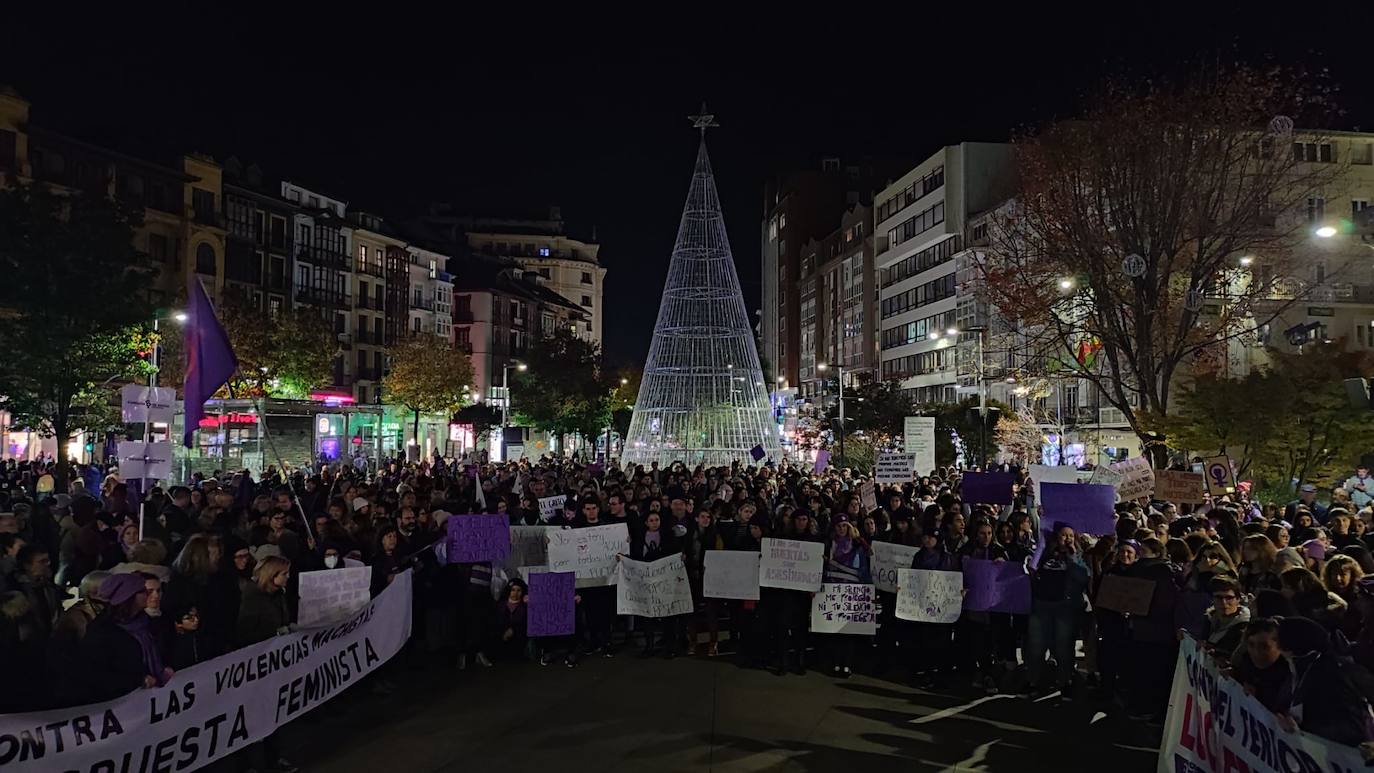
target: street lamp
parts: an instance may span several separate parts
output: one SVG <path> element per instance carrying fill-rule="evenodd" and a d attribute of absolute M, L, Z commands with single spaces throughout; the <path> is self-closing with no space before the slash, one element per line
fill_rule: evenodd
<path fill-rule="evenodd" d="M 843 385 L 843 365 L 836 365 L 837 377 L 838 416 L 840 425 L 838 445 L 841 458 L 844 458 L 844 443 L 845 425 Z M 826 363 L 817 363 L 817 370 L 824 373 L 828 367 Z M 823 391 L 825 382 L 823 380 Z"/>
<path fill-rule="evenodd" d="M 1072 278 L 1065 277 L 1060 279 L 1058 283 L 1059 288 L 1066 291 L 1073 289 L 1075 283 Z"/>
<path fill-rule="evenodd" d="M 1314 233 L 1317 237 L 1326 239 L 1327 238 L 1332 238 L 1338 234 L 1338 229 L 1330 225 L 1317 228 Z"/>
<path fill-rule="evenodd" d="M 509 371 L 513 367 L 520 372 L 527 371 L 527 365 L 522 362 L 508 362 L 503 365 L 503 378 L 502 385 L 503 393 L 502 408 L 501 433 L 502 461 L 505 461 L 506 454 L 505 449 L 505 430 L 508 423 L 508 411 L 511 403 L 508 382 Z"/>

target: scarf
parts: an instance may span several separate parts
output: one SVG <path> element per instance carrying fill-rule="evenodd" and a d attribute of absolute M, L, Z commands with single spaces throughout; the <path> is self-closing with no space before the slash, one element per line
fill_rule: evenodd
<path fill-rule="evenodd" d="M 164 669 L 161 654 L 158 649 L 151 627 L 151 618 L 143 613 L 139 613 L 131 621 L 118 623 L 121 628 L 138 642 L 141 648 L 143 662 L 148 675 L 152 676 L 156 679 L 159 686 L 165 685 Z"/>

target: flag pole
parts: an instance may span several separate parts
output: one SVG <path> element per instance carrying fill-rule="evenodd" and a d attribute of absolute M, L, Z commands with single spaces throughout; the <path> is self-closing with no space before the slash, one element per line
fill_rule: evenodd
<path fill-rule="evenodd" d="M 264 403 L 249 390 L 248 397 L 259 417 L 258 425 L 261 438 L 265 439 L 272 454 L 282 472 L 282 477 L 290 491 L 291 497 L 304 523 L 309 537 L 313 540 L 317 540 L 309 518 L 305 512 L 290 476 L 287 472 L 283 461 L 276 447 L 268 428 L 267 416 Z"/>

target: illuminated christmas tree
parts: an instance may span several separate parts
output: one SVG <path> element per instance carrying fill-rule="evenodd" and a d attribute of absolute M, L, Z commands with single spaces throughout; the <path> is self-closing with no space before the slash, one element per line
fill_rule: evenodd
<path fill-rule="evenodd" d="M 703 135 L 671 260 L 653 336 L 623 454 L 625 464 L 669 463 L 680 460 L 690 464 L 727 465 L 736 460 L 752 465 L 751 450 L 760 446 L 769 459 L 781 459 L 779 438 L 731 251 L 704 139 L 706 129 L 718 124 L 705 111 L 692 119 Z"/>

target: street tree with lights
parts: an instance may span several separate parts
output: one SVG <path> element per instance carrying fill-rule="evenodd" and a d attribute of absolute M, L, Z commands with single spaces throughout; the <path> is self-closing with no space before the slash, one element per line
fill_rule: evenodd
<path fill-rule="evenodd" d="M 134 230 L 140 222 L 141 212 L 130 210 L 111 199 L 89 195 L 65 195 L 33 185 L 0 191 L 0 345 L 7 363 L 0 367 L 0 407 L 9 412 L 15 428 L 26 428 L 57 440 L 56 491 L 64 491 L 69 473 L 67 443 L 79 431 L 108 429 L 119 422 L 117 403 L 112 396 L 118 383 L 148 375 L 147 357 L 155 340 L 150 328 L 156 312 L 146 292 L 152 276 L 149 258 L 133 246 Z"/>
<path fill-rule="evenodd" d="M 1323 141 L 1293 126 L 1326 126 L 1333 112 L 1332 98 L 1322 79 L 1287 70 L 1227 66 L 1195 74 L 1183 83 L 1107 84 L 1091 99 L 1081 115 L 1016 137 L 1013 146 L 1018 183 L 1015 201 L 989 224 L 989 245 L 977 263 L 982 295 L 1021 336 L 1034 361 L 1059 364 L 1062 375 L 1089 380 L 1148 445 L 1153 439 L 1142 417 L 1170 413 L 1172 393 L 1193 362 L 1242 335 L 1251 339 L 1310 289 L 1296 277 L 1313 240 L 1307 197 L 1328 193 L 1340 181 L 1340 163 L 1310 163 L 1293 144 Z"/>
<path fill-rule="evenodd" d="M 414 335 L 387 349 L 389 369 L 382 382 L 384 402 L 403 406 L 414 413 L 414 439 L 418 445 L 420 417 L 424 413 L 443 413 L 450 416 L 471 401 L 472 366 L 468 356 L 432 336 Z"/>

